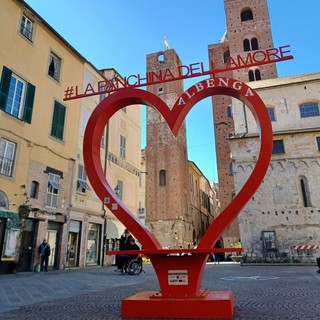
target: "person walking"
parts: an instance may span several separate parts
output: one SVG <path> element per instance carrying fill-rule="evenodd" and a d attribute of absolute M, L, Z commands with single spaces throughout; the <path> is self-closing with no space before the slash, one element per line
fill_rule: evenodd
<path fill-rule="evenodd" d="M 41 267 L 40 271 L 48 271 L 48 265 L 49 257 L 51 253 L 51 249 L 49 244 L 46 239 L 43 239 L 43 241 L 41 245 L 40 245 L 38 249 L 38 253 L 40 254 L 41 260 Z"/>

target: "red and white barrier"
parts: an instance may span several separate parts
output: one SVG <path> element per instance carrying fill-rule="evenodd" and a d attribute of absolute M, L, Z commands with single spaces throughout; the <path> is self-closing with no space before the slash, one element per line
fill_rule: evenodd
<path fill-rule="evenodd" d="M 297 250 L 307 250 L 320 249 L 320 245 L 292 245 L 291 248 Z"/>

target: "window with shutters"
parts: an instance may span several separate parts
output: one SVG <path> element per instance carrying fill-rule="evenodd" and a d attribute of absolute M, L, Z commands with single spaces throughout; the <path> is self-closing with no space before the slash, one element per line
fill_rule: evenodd
<path fill-rule="evenodd" d="M 86 173 L 85 168 L 82 164 L 79 164 L 78 166 L 78 170 L 77 187 L 77 192 L 84 193 L 86 193 L 86 190 L 90 190 L 90 188 L 88 184 L 87 183 L 87 177 Z"/>
<path fill-rule="evenodd" d="M 51 132 L 51 136 L 56 138 L 60 140 L 63 140 L 64 134 L 64 130 L 65 118 L 66 108 L 61 104 L 56 101 L 55 100 L 54 107 L 53 116 Z"/>
<path fill-rule="evenodd" d="M 6 67 L 4 66 L 1 78 L 0 91 L 0 109 L 9 114 L 15 117 L 28 123 L 31 123 L 35 91 L 35 86 L 28 82 L 23 79 Z"/>
<path fill-rule="evenodd" d="M 125 137 L 122 135 L 120 135 L 120 157 L 124 159 L 126 158 L 126 137 Z"/>
<path fill-rule="evenodd" d="M 52 173 L 48 173 L 48 182 L 46 195 L 45 206 L 49 208 L 57 208 L 58 206 L 58 196 L 59 190 L 62 190 L 62 187 L 59 182 L 61 177 L 62 176 Z"/>

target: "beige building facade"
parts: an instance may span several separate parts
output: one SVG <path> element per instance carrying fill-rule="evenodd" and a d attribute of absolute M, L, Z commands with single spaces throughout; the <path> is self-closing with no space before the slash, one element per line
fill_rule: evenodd
<path fill-rule="evenodd" d="M 194 162 L 189 160 L 189 168 L 190 190 L 190 207 L 192 219 L 193 229 L 193 246 L 196 247 L 200 241 L 210 225 L 219 212 L 219 208 L 215 189 L 213 184 L 208 181 L 201 171 Z"/>
<path fill-rule="evenodd" d="M 295 250 L 293 246 L 312 246 L 320 244 L 320 205 L 318 193 L 318 188 L 320 181 L 320 128 L 319 124 L 320 116 L 319 110 L 320 98 L 319 91 L 320 73 L 309 74 L 261 81 L 250 83 L 251 87 L 256 90 L 268 109 L 273 129 L 273 153 L 267 174 L 259 189 L 239 215 L 240 235 L 246 261 L 314 261 L 314 256 L 319 255 L 319 250 Z M 254 168 L 259 152 L 259 140 L 257 134 L 257 126 L 248 108 L 243 106 L 241 102 L 233 100 L 233 118 L 235 125 L 235 136 L 230 141 L 236 193 L 238 193 Z"/>
<path fill-rule="evenodd" d="M 116 71 L 112 69 L 98 70 L 78 52 L 23 1 L 15 0 L 4 0 L 0 14 L 0 27 L 7 32 L 1 33 L 0 64 L 1 79 L 0 92 L 0 271 L 7 271 L 18 266 L 18 270 L 31 270 L 39 260 L 37 249 L 43 238 L 47 238 L 51 248 L 49 263 L 50 269 L 60 269 L 68 267 L 82 267 L 111 263 L 104 254 L 109 244 L 109 239 L 118 237 L 122 234 L 124 226 L 102 205 L 88 181 L 83 163 L 82 146 L 85 126 L 93 110 L 104 96 L 100 95 L 80 100 L 63 101 L 65 89 L 71 85 L 77 85 L 84 88 L 89 84 L 96 88 L 100 82 L 115 76 Z M 101 160 L 109 183 L 132 212 L 137 212 L 138 208 L 140 164 L 140 106 L 130 106 L 119 112 L 111 119 L 101 139 Z"/>

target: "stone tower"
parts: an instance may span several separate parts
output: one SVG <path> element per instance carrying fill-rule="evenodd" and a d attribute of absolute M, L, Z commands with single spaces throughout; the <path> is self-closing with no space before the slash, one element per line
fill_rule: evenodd
<path fill-rule="evenodd" d="M 227 28 L 226 32 L 218 44 L 208 45 L 209 59 L 213 62 L 216 69 L 222 68 L 227 61 L 229 56 L 235 57 L 239 54 L 245 56 L 249 51 L 262 50 L 273 47 L 273 43 L 271 31 L 267 0 L 224 0 Z M 213 105 L 214 125 L 219 184 L 219 188 L 218 197 L 221 203 L 221 212 L 232 200 L 235 194 L 232 156 L 230 150 L 229 140 L 234 134 L 234 124 L 232 114 L 232 102 L 230 97 L 224 96 L 216 96 L 212 98 Z M 276 64 L 270 64 L 255 67 L 226 72 L 220 76 L 230 77 L 238 79 L 243 82 L 256 81 L 264 79 L 277 78 Z M 239 239 L 239 231 L 238 220 L 234 222 L 223 235 L 224 245 L 226 247 Z"/>
<path fill-rule="evenodd" d="M 147 131 L 146 164 L 147 177 L 146 182 L 146 224 L 159 240 L 163 247 L 188 248 L 192 243 L 192 225 L 189 205 L 188 182 L 188 163 L 186 137 L 186 126 L 184 121 L 176 138 L 173 134 L 166 122 L 157 110 L 147 107 Z M 179 76 L 177 67 L 181 65 L 181 61 L 173 48 L 165 51 L 147 55 L 147 72 L 153 72 L 157 74 L 169 69 L 175 77 Z M 171 109 L 179 96 L 183 93 L 183 83 L 180 79 L 179 81 L 168 82 L 150 86 L 147 87 L 147 90 L 160 97 L 168 106 Z"/>

